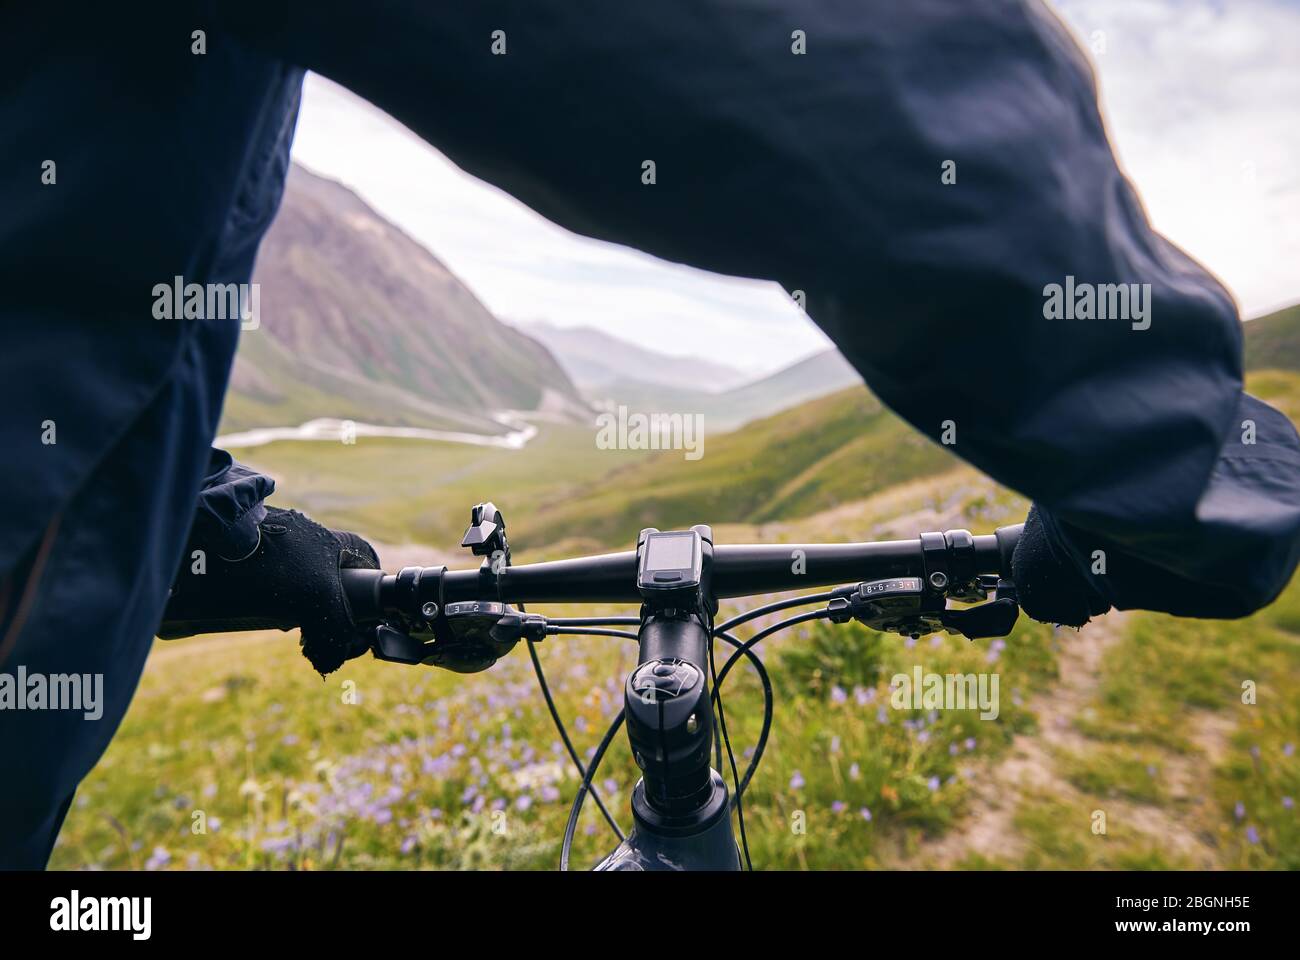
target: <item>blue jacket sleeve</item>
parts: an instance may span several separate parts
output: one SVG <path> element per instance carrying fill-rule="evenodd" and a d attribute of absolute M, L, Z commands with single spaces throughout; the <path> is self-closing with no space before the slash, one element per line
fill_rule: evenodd
<path fill-rule="evenodd" d="M 191 539 L 217 551 L 218 555 L 229 560 L 241 559 L 256 550 L 259 542 L 259 525 L 266 515 L 264 501 L 275 490 L 274 480 L 235 461 L 228 452 L 214 448 L 211 452 L 208 470 L 199 495 Z"/>
<path fill-rule="evenodd" d="M 1132 562 L 1113 564 L 1104 588 L 1118 605 L 1168 609 L 1168 596 L 1144 582 L 1151 576 L 1202 591 L 1202 615 L 1241 614 L 1270 600 L 1291 577 L 1300 544 L 1300 444 L 1286 419 L 1242 393 L 1241 327 L 1234 302 L 1212 275 L 1152 229 L 1136 194 L 1116 165 L 1099 113 L 1091 67 L 1062 24 L 1037 0 L 863 0 L 853 3 L 792 4 L 781 0 L 665 0 L 652 4 L 614 4 L 599 0 L 493 0 L 453 6 L 411 0 L 323 5 L 294 0 L 223 4 L 229 27 L 244 39 L 333 78 L 391 113 L 463 167 L 573 230 L 720 273 L 769 279 L 805 294 L 807 310 L 886 403 L 930 437 L 955 439 L 954 452 L 1040 504 L 1071 553 L 1084 568 L 1099 548 Z M 1072 293 L 1090 287 L 1111 293 L 1086 308 Z"/>

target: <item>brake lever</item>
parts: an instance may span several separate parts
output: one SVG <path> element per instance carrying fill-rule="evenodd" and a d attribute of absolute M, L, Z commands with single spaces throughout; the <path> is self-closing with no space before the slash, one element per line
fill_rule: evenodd
<path fill-rule="evenodd" d="M 371 647 L 372 653 L 375 659 L 391 662 L 415 665 L 423 663 L 428 654 L 427 649 L 429 644 L 389 624 L 381 624 L 376 628 Z"/>
<path fill-rule="evenodd" d="M 1020 610 L 1017 601 L 1012 598 L 1003 597 L 964 608 L 949 608 L 944 610 L 941 619 L 944 626 L 972 640 L 1008 636 L 1018 620 Z"/>
<path fill-rule="evenodd" d="M 920 577 L 900 577 L 862 583 L 837 589 L 828 605 L 829 619 L 833 622 L 842 623 L 854 618 L 871 629 L 915 638 L 942 631 L 963 635 L 972 640 L 1007 636 L 1018 620 L 1019 608 L 1012 582 L 998 579 L 995 583 L 981 583 L 979 596 L 987 596 L 991 587 L 994 598 L 967 608 L 947 607 L 944 594 L 926 588 L 925 582 Z"/>
<path fill-rule="evenodd" d="M 541 641 L 545 639 L 548 620 L 544 615 L 527 613 L 496 601 L 467 601 L 447 605 L 439 616 L 425 628 L 403 629 L 395 623 L 383 623 L 376 629 L 371 649 L 375 658 L 391 662 L 439 666 L 458 672 L 477 672 L 487 668 L 508 652 L 522 639 Z"/>

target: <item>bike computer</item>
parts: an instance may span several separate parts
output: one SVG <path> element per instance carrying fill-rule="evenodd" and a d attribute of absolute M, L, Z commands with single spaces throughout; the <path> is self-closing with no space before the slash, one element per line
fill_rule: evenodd
<path fill-rule="evenodd" d="M 661 608 L 675 606 L 694 607 L 698 602 L 704 577 L 704 542 L 699 530 L 662 532 L 648 527 L 639 538 L 637 587 L 643 599 L 650 605 Z"/>

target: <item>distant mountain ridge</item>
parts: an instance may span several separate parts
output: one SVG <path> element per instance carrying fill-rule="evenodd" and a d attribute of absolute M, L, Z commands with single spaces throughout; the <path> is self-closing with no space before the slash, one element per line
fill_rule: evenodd
<path fill-rule="evenodd" d="M 588 388 L 584 393 L 599 406 L 610 407 L 622 404 L 635 411 L 702 413 L 710 429 L 730 429 L 855 385 L 862 385 L 861 377 L 836 349 L 828 349 L 768 375 L 719 393 L 707 393 L 696 390 L 677 389 L 639 380 L 621 379 L 597 388 Z"/>
<path fill-rule="evenodd" d="M 599 389 L 619 381 L 632 380 L 676 388 L 713 392 L 739 385 L 747 379 L 744 373 L 725 364 L 700 358 L 669 355 L 645 348 L 590 326 L 562 327 L 547 323 L 533 323 L 526 326 L 526 331 L 549 348 L 574 382 L 584 389 Z"/>
<path fill-rule="evenodd" d="M 376 213 L 349 189 L 295 165 L 291 169 L 282 206 L 262 245 L 253 280 L 261 285 L 261 327 L 242 334 L 222 425 L 223 432 L 261 426 L 286 426 L 325 416 L 378 423 L 499 433 L 505 428 L 489 416 L 503 410 L 544 410 L 586 415 L 578 390 L 545 346 L 494 317 L 470 290 L 426 249 Z"/>

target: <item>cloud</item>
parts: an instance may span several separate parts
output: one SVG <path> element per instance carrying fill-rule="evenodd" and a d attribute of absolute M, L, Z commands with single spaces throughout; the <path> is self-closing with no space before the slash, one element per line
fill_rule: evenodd
<path fill-rule="evenodd" d="M 1300 300 L 1300 174 L 1295 165 L 1300 153 L 1300 123 L 1295 119 L 1300 96 L 1300 4 L 1264 0 L 1055 0 L 1053 5 L 1092 54 L 1109 131 L 1120 162 L 1138 188 L 1154 226 L 1214 272 L 1231 289 L 1247 316 Z"/>

